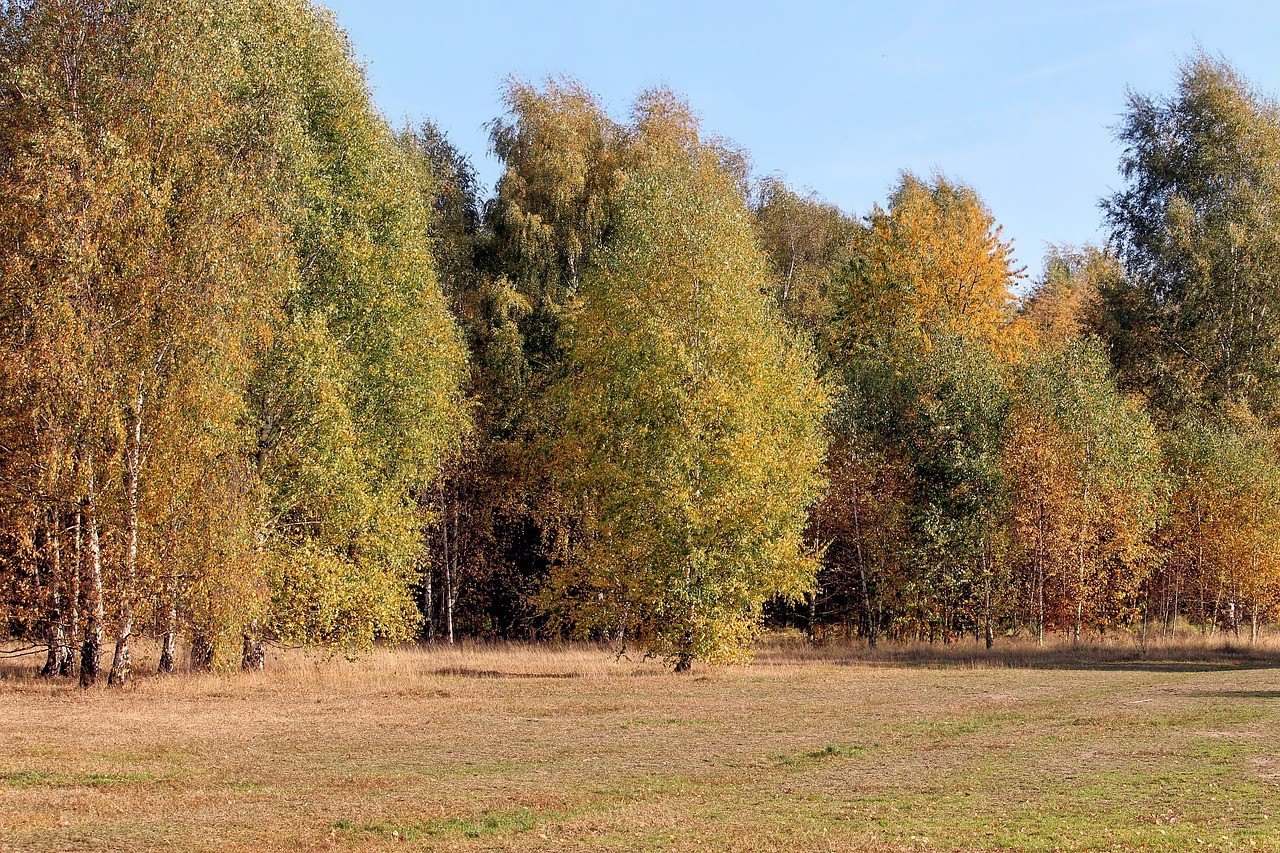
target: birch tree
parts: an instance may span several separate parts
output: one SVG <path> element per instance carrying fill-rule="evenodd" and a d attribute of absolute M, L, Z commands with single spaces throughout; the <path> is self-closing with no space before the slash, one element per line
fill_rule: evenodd
<path fill-rule="evenodd" d="M 823 441 L 819 425 L 825 399 L 807 348 L 784 328 L 765 295 L 765 262 L 753 238 L 751 218 L 736 180 L 721 170 L 716 152 L 702 143 L 686 107 L 666 92 L 643 95 L 637 106 L 631 157 L 615 238 L 584 282 L 576 316 L 570 375 L 563 386 L 564 428 L 559 448 L 561 494 L 576 505 L 578 522 L 543 600 L 578 633 L 634 642 L 686 670 L 692 660 L 740 660 L 759 624 L 762 605 L 771 596 L 798 596 L 811 586 L 816 562 L 802 541 L 806 509 L 817 496 Z"/>

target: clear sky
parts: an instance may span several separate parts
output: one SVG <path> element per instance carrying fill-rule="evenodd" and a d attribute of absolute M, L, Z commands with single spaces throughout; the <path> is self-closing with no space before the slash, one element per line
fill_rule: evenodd
<path fill-rule="evenodd" d="M 1171 92 L 1179 64 L 1199 49 L 1225 58 L 1265 94 L 1280 92 L 1280 3 L 1179 0 L 1024 0 L 1020 2 L 756 2 L 752 0 L 574 0 L 570 2 L 327 0 L 367 68 L 376 101 L 393 123 L 431 117 L 472 160 L 487 188 L 498 176 L 498 165 L 488 152 L 485 124 L 500 113 L 502 82 L 509 74 L 537 81 L 556 74 L 575 77 L 596 93 L 610 113 L 623 120 L 637 91 L 663 84 L 687 97 L 707 128 L 750 150 L 757 174 L 780 173 L 798 190 L 810 189 L 850 213 L 861 214 L 885 197 L 904 168 L 925 175 L 938 171 L 977 189 L 1015 243 L 1019 259 L 1036 273 L 1048 244 L 1102 241 L 1098 199 L 1119 186 L 1118 147 L 1111 136 L 1131 90 L 1148 94 Z"/>

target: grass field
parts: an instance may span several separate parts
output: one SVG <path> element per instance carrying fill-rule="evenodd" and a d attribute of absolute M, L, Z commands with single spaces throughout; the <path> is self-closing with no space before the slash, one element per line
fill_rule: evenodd
<path fill-rule="evenodd" d="M 991 656 L 974 646 L 884 648 L 873 657 L 857 649 L 773 641 L 746 667 L 696 669 L 681 676 L 595 648 L 498 646 L 386 651 L 357 662 L 294 653 L 272 661 L 266 674 L 142 678 L 126 691 L 80 689 L 31 677 L 29 660 L 0 670 L 0 850 L 913 850 L 1103 850 L 1280 849 L 1280 648 L 1160 647 L 1140 661 L 1130 647 L 1006 648 Z"/>

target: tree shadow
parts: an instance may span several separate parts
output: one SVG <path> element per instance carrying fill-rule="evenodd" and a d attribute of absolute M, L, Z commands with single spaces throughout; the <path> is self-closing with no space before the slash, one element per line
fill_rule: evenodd
<path fill-rule="evenodd" d="M 1163 643 L 1143 650 L 1136 643 L 1076 644 L 1065 642 L 1040 647 L 1032 642 L 1019 641 L 986 649 L 979 643 L 970 641 L 947 644 L 933 644 L 918 642 L 882 643 L 875 650 L 857 642 L 824 642 L 816 644 L 778 643 L 760 645 L 755 659 L 763 665 L 802 665 L 806 663 L 889 668 L 1014 669 L 1189 673 L 1280 669 L 1280 650 L 1272 642 L 1259 647 L 1228 643 Z"/>
<path fill-rule="evenodd" d="M 1197 691 L 1191 692 L 1185 695 L 1209 698 L 1248 699 L 1280 700 L 1280 690 L 1222 690 L 1218 691 Z"/>

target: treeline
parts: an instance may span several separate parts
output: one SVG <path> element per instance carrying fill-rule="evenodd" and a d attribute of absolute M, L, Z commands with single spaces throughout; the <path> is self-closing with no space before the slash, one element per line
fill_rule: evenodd
<path fill-rule="evenodd" d="M 885 207 L 857 217 L 752 172 L 746 153 L 703 130 L 688 105 L 667 90 L 644 92 L 620 122 L 574 81 L 511 82 L 490 139 L 505 171 L 488 199 L 468 163 L 433 124 L 395 132 L 377 112 L 348 42 L 327 13 L 301 0 L 27 0 L 4 5 L 0 27 L 0 609 L 0 630 L 46 654 L 45 671 L 93 683 L 112 643 L 111 682 L 128 678 L 135 631 L 160 638 L 162 669 L 227 665 L 261 666 L 264 642 L 357 648 L 407 638 L 586 636 L 639 647 L 676 664 L 739 659 L 764 620 L 877 638 L 1135 631 L 1254 630 L 1280 607 L 1280 476 L 1276 408 L 1280 363 L 1280 112 L 1221 62 L 1195 57 L 1168 98 L 1133 97 L 1119 131 L 1125 187 L 1104 202 L 1108 247 L 1054 250 L 1025 299 L 1010 245 L 975 191 L 945 178 L 903 175 Z"/>

